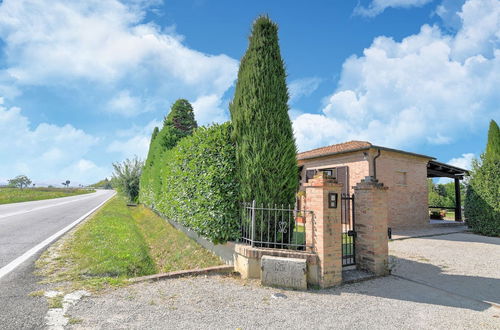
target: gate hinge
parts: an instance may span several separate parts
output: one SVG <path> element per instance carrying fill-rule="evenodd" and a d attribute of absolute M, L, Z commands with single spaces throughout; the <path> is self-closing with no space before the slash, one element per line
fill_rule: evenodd
<path fill-rule="evenodd" d="M 357 237 L 357 232 L 353 230 L 349 230 L 347 233 L 347 235 L 355 238 Z"/>

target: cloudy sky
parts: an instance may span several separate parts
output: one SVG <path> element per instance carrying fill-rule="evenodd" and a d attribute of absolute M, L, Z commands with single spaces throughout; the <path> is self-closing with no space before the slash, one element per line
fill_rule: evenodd
<path fill-rule="evenodd" d="M 92 183 L 111 174 L 111 163 L 136 155 L 142 157 L 146 154 L 152 129 L 162 121 L 172 103 L 178 98 L 186 98 L 192 102 L 198 122 L 205 125 L 228 120 L 228 103 L 232 98 L 239 60 L 245 52 L 252 21 L 258 14 L 267 13 L 279 24 L 282 54 L 287 65 L 291 115 L 299 149 L 304 150 L 354 139 L 366 140 L 376 144 L 435 156 L 442 161 L 465 167 L 484 150 L 489 119 L 500 120 L 500 0 L 402 0 L 316 1 L 290 0 L 285 7 L 281 1 L 179 0 L 93 0 L 83 1 L 51 0 L 3 0 L 0 5 L 0 183 L 18 174 L 26 174 L 38 183 L 58 183 L 68 179 L 75 183 Z"/>

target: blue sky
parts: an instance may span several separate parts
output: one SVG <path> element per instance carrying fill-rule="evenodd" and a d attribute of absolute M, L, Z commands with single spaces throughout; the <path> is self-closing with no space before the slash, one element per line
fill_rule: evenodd
<path fill-rule="evenodd" d="M 489 119 L 500 120 L 500 0 L 382 0 L 344 1 L 260 1 L 196 0 L 171 1 L 149 0 L 101 0 L 79 1 L 45 0 L 7 0 L 0 3 L 0 131 L 0 183 L 19 174 L 26 174 L 38 183 L 58 183 L 68 179 L 76 183 L 91 183 L 111 174 L 111 163 L 136 154 L 145 157 L 152 128 L 159 125 L 176 98 L 186 98 L 192 102 L 198 122 L 205 125 L 228 120 L 228 103 L 232 98 L 239 60 L 245 52 L 252 22 L 259 14 L 267 14 L 279 24 L 281 51 L 286 64 L 290 94 L 290 112 L 299 149 L 304 150 L 354 139 L 367 140 L 375 144 L 431 155 L 442 161 L 465 167 L 484 150 Z"/>

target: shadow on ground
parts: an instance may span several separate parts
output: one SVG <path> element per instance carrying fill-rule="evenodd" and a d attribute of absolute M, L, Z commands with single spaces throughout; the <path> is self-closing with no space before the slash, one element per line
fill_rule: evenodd
<path fill-rule="evenodd" d="M 467 309 L 475 311 L 483 311 L 490 308 L 494 304 L 500 304 L 500 279 L 475 276 L 469 276 L 448 274 L 440 267 L 430 264 L 402 258 L 391 257 L 391 261 L 395 266 L 392 275 L 354 284 L 349 284 L 335 288 L 315 291 L 311 290 L 311 293 L 331 295 L 341 295 L 345 293 L 359 294 L 397 300 Z"/>

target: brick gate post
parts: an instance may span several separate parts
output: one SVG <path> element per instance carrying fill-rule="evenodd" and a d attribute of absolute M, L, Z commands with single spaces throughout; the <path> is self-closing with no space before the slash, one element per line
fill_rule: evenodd
<path fill-rule="evenodd" d="M 366 177 L 354 187 L 355 201 L 355 230 L 357 234 L 355 249 L 356 249 L 356 263 L 359 269 L 367 270 L 377 275 L 385 275 L 389 273 L 388 268 L 388 201 L 387 192 L 388 188 L 371 177 Z"/>
<path fill-rule="evenodd" d="M 337 183 L 334 179 L 329 178 L 324 171 L 320 173 L 304 185 L 306 190 L 306 206 L 309 211 L 313 211 L 312 222 L 309 216 L 306 222 L 306 245 L 313 246 L 312 251 L 317 254 L 319 261 L 319 267 L 318 282 L 319 286 L 323 288 L 341 284 L 342 280 L 342 274 L 341 211 L 341 197 L 342 185 Z M 337 208 L 329 208 L 329 193 L 337 193 Z"/>

